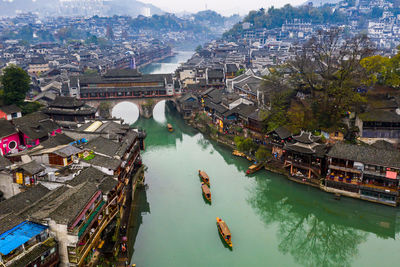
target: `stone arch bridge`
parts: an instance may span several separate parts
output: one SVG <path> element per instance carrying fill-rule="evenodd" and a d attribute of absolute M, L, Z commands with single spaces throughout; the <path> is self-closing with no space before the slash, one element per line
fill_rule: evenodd
<path fill-rule="evenodd" d="M 154 107 L 161 101 L 172 102 L 173 105 L 176 106 L 176 99 L 175 95 L 170 97 L 142 98 L 134 98 L 112 99 L 107 99 L 89 100 L 85 100 L 86 104 L 90 106 L 95 108 L 99 108 L 102 103 L 107 103 L 108 107 L 109 114 L 111 114 L 114 107 L 120 103 L 125 102 L 133 103 L 138 107 L 139 111 L 139 116 L 146 118 L 151 118 L 153 114 Z"/>

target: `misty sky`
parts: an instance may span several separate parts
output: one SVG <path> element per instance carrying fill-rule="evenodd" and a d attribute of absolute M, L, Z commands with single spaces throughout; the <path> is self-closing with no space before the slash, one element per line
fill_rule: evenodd
<path fill-rule="evenodd" d="M 266 8 L 271 6 L 280 7 L 288 3 L 294 5 L 298 5 L 307 1 L 305 0 L 141 0 L 141 2 L 150 3 L 161 8 L 166 11 L 171 12 L 180 12 L 184 11 L 193 12 L 204 10 L 207 4 L 207 9 L 211 9 L 223 14 L 224 15 L 239 14 L 243 15 L 248 13 L 248 11 L 253 10 L 259 9 L 262 7 Z"/>

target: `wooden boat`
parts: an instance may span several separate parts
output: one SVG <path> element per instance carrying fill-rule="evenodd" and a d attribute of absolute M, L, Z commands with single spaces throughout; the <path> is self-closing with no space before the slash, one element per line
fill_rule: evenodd
<path fill-rule="evenodd" d="M 202 180 L 203 182 L 209 186 L 210 184 L 209 176 L 203 171 L 199 170 L 199 176 Z"/>
<path fill-rule="evenodd" d="M 173 130 L 173 129 L 172 125 L 168 123 L 167 126 L 168 131 L 172 132 Z"/>
<path fill-rule="evenodd" d="M 232 155 L 240 157 L 245 157 L 247 156 L 243 153 L 237 150 L 234 150 L 232 153 Z"/>
<path fill-rule="evenodd" d="M 224 221 L 218 217 L 216 218 L 217 222 L 217 227 L 219 232 L 221 236 L 230 248 L 231 247 L 233 246 L 231 239 L 231 235 L 230 231 L 228 227 Z"/>
<path fill-rule="evenodd" d="M 252 174 L 259 170 L 264 166 L 264 162 L 259 162 L 261 163 L 251 165 L 246 172 L 246 174 Z"/>
<path fill-rule="evenodd" d="M 211 204 L 211 192 L 209 187 L 203 182 L 202 183 L 201 187 L 202 189 L 203 195 L 207 201 L 208 200 Z"/>

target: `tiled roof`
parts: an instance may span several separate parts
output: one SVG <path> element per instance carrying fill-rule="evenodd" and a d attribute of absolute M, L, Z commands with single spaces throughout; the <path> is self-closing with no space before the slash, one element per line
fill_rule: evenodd
<path fill-rule="evenodd" d="M 376 110 L 361 114 L 358 116 L 362 121 L 377 122 L 400 122 L 400 115 L 397 114 L 393 112 L 381 110 Z"/>
<path fill-rule="evenodd" d="M 320 137 L 312 135 L 310 132 L 305 132 L 303 131 L 299 134 L 301 135 L 293 136 L 293 139 L 301 143 L 307 144 L 311 144 L 320 140 Z"/>
<path fill-rule="evenodd" d="M 1 105 L 0 110 L 8 114 L 10 114 L 20 112 L 22 111 L 17 105 L 13 104 L 14 105 L 2 106 Z"/>
<path fill-rule="evenodd" d="M 400 153 L 396 150 L 379 149 L 372 146 L 364 145 L 355 145 L 343 143 L 336 143 L 330 150 L 327 155 L 330 157 L 349 160 L 355 161 L 367 164 L 382 166 L 400 168 Z"/>
<path fill-rule="evenodd" d="M 0 119 L 0 139 L 11 135 L 17 133 L 17 131 L 14 126 L 14 125 L 11 124 L 11 122 L 4 119 Z"/>
<path fill-rule="evenodd" d="M 60 96 L 56 96 L 55 100 L 49 103 L 50 108 L 51 107 L 68 108 L 77 108 L 82 107 L 85 103 L 82 101 L 73 97 Z"/>

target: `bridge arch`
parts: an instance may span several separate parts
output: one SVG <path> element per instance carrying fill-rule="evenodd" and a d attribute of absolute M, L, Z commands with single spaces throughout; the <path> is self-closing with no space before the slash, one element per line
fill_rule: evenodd
<path fill-rule="evenodd" d="M 166 108 L 165 106 L 167 101 L 165 100 L 163 100 L 155 104 L 153 109 L 152 114 L 154 120 L 160 123 L 164 123 L 166 122 L 165 109 Z"/>
<path fill-rule="evenodd" d="M 139 106 L 136 104 L 128 101 L 124 101 L 124 102 L 117 103 L 114 107 L 110 108 L 111 116 L 113 117 L 120 118 L 124 119 L 125 123 L 132 124 L 137 121 L 140 115 Z"/>
<path fill-rule="evenodd" d="M 133 103 L 138 107 L 139 111 L 139 116 L 146 118 L 150 118 L 153 116 L 153 112 L 154 108 L 159 102 L 164 101 L 173 101 L 171 102 L 176 103 L 175 97 L 160 97 L 158 98 L 144 98 L 122 99 L 115 99 L 93 100 L 86 100 L 86 103 L 90 106 L 97 108 L 100 108 L 100 106 L 107 109 L 109 114 L 111 115 L 114 107 L 119 104 L 123 102 Z"/>

